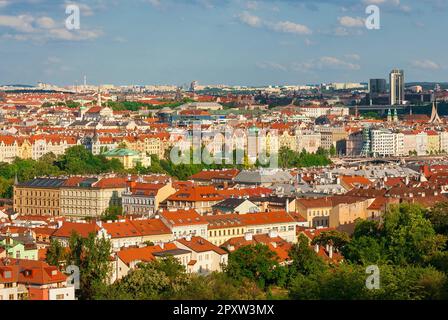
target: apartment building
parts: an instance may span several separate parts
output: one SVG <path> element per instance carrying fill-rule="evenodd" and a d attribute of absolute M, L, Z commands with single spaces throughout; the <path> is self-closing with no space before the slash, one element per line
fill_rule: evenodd
<path fill-rule="evenodd" d="M 15 184 L 13 192 L 14 196 L 14 201 L 13 205 L 14 211 L 22 215 L 32 215 L 55 216 L 61 215 L 60 198 L 60 189 L 65 183 L 67 179 L 45 178 L 39 178 L 28 181 Z"/>
<path fill-rule="evenodd" d="M 334 127 L 336 126 L 327 126 L 323 125 L 321 126 L 315 126 L 314 130 L 320 133 L 321 139 L 321 147 L 326 150 L 330 150 L 331 147 L 334 146 L 338 153 L 346 153 L 346 145 L 345 145 L 348 134 L 343 126 Z"/>
<path fill-rule="evenodd" d="M 121 206 L 122 202 L 122 195 L 125 191 L 127 186 L 125 178 L 115 177 L 110 178 L 72 178 L 71 183 L 67 183 L 60 186 L 60 214 L 64 216 L 83 217 L 100 217 L 110 206 Z"/>
<path fill-rule="evenodd" d="M 222 249 L 201 237 L 194 236 L 192 237 L 188 237 L 176 240 L 174 243 L 178 248 L 191 251 L 191 255 L 189 263 L 188 262 L 187 272 L 192 273 L 205 274 L 216 271 L 221 272 L 224 265 L 227 265 L 228 259 L 228 253 Z"/>
<path fill-rule="evenodd" d="M 297 223 L 293 217 L 293 216 L 284 211 L 275 211 L 277 212 L 259 213 L 253 213 L 242 215 L 234 214 L 230 214 L 210 216 L 205 216 L 204 218 L 208 223 L 208 240 L 212 243 L 219 246 L 230 239 L 234 237 L 244 236 L 245 233 L 250 233 L 255 235 L 260 234 L 266 234 L 272 231 L 277 232 L 278 235 L 287 241 L 294 243 L 297 241 L 296 236 L 296 229 Z"/>
<path fill-rule="evenodd" d="M 41 261 L 24 260 L 16 259 L 4 258 L 0 260 L 0 300 L 75 300 L 75 287 L 68 284 L 67 281 L 68 277 L 58 270 L 57 267 L 51 266 Z"/>
<path fill-rule="evenodd" d="M 302 150 L 306 150 L 306 152 L 311 153 L 315 153 L 321 146 L 321 142 L 322 138 L 320 132 L 316 132 L 309 130 L 298 130 L 296 133 L 296 149 L 295 151 L 301 152 Z"/>
<path fill-rule="evenodd" d="M 125 191 L 122 195 L 122 200 L 123 212 L 126 214 L 153 216 L 160 207 L 160 203 L 166 200 L 170 196 L 176 193 L 176 189 L 174 189 L 171 182 L 167 184 L 157 183 L 129 182 Z"/>
<path fill-rule="evenodd" d="M 346 225 L 354 224 L 357 219 L 361 219 L 364 220 L 370 217 L 368 208 L 369 209 L 370 205 L 374 202 L 375 198 L 369 199 L 354 197 L 344 196 L 332 199 L 333 205 L 329 218 L 329 228 L 335 228 Z"/>
<path fill-rule="evenodd" d="M 192 236 L 199 236 L 207 239 L 207 231 L 208 223 L 197 211 L 193 209 L 187 210 L 167 210 L 160 213 L 160 219 L 171 231 L 174 239 L 178 239 L 183 237 Z"/>
<path fill-rule="evenodd" d="M 190 188 L 184 189 L 178 191 L 174 194 L 168 197 L 166 201 L 166 205 L 167 209 L 195 209 L 199 214 L 204 214 L 212 212 L 212 206 L 223 200 L 224 198 L 214 187 L 210 186 L 195 186 Z"/>

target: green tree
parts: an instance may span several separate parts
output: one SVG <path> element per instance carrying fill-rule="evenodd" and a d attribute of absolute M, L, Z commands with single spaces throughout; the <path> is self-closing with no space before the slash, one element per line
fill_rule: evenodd
<path fill-rule="evenodd" d="M 286 280 L 286 270 L 279 265 L 277 254 L 269 249 L 269 247 L 263 244 L 256 244 L 242 247 L 230 254 L 226 268 L 226 273 L 231 277 L 242 282 L 243 279 L 248 279 L 256 282 L 261 288 L 265 288 L 270 285 L 282 283 Z"/>
<path fill-rule="evenodd" d="M 326 269 L 326 265 L 322 258 L 317 255 L 314 250 L 310 247 L 308 238 L 301 234 L 298 239 L 297 243 L 293 245 L 289 252 L 289 257 L 292 261 L 289 267 L 289 274 L 290 278 L 294 278 L 299 274 L 306 275 L 315 274 L 321 272 Z"/>
<path fill-rule="evenodd" d="M 118 281 L 103 292 L 101 299 L 126 300 L 146 300 L 169 299 L 179 295 L 190 283 L 189 277 L 185 272 L 185 268 L 181 265 L 177 259 L 171 256 L 161 258 L 148 263 L 140 263 L 136 269 L 132 271 L 122 279 Z"/>
<path fill-rule="evenodd" d="M 69 241 L 69 252 L 67 264 L 72 264 L 78 266 L 80 270 L 80 299 L 87 300 L 91 300 L 103 294 L 108 282 L 110 278 L 111 270 L 110 258 L 111 250 L 111 245 L 109 240 L 104 238 L 98 238 L 93 232 L 86 238 L 82 238 L 79 234 L 73 233 Z"/>
<path fill-rule="evenodd" d="M 189 284 L 173 299 L 188 300 L 256 300 L 265 299 L 266 297 L 265 293 L 257 286 L 255 282 L 245 279 L 241 282 L 231 278 L 226 273 L 214 272 L 206 276 L 198 275 L 191 275 Z"/>
<path fill-rule="evenodd" d="M 118 206 L 114 205 L 115 206 L 109 206 L 105 211 L 101 217 L 101 220 L 104 221 L 108 221 L 110 220 L 115 221 L 119 219 L 120 218 L 118 217 L 123 215 L 123 210 L 122 206 Z"/>
<path fill-rule="evenodd" d="M 331 231 L 326 231 L 322 232 L 317 236 L 313 239 L 312 243 L 313 245 L 317 244 L 323 246 L 330 245 L 334 246 L 335 249 L 340 250 L 344 248 L 344 247 L 350 240 L 349 236 L 344 232 L 342 232 L 335 230 L 329 230 Z"/>
<path fill-rule="evenodd" d="M 50 265 L 59 267 L 59 266 L 65 262 L 66 258 L 66 251 L 65 249 L 58 240 L 57 240 L 52 239 L 51 242 L 46 254 L 46 262 Z"/>
<path fill-rule="evenodd" d="M 423 263 L 438 251 L 442 249 L 447 240 L 442 236 L 436 235 L 431 223 L 425 216 L 422 206 L 411 204 L 400 204 L 402 205 L 392 207 L 385 213 L 383 225 L 383 230 L 387 248 L 392 261 L 399 264 L 414 263 Z"/>
<path fill-rule="evenodd" d="M 427 211 L 426 216 L 432 224 L 436 232 L 441 234 L 448 235 L 448 201 L 444 202 L 441 202 L 436 204 L 432 209 Z"/>

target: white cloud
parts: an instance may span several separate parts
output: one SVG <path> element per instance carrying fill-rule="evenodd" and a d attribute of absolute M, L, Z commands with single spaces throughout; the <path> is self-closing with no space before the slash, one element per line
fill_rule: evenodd
<path fill-rule="evenodd" d="M 319 59 L 319 63 L 321 63 L 323 67 L 328 67 L 336 69 L 349 70 L 359 70 L 360 66 L 357 64 L 352 63 L 344 61 L 335 57 L 327 56 L 326 57 L 322 57 Z"/>
<path fill-rule="evenodd" d="M 353 53 L 352 54 L 348 54 L 344 55 L 345 58 L 353 60 L 359 60 L 361 59 L 360 55 Z"/>
<path fill-rule="evenodd" d="M 257 1 L 247 1 L 246 6 L 247 9 L 250 10 L 257 10 L 259 6 L 259 5 Z"/>
<path fill-rule="evenodd" d="M 298 35 L 307 35 L 312 34 L 312 30 L 306 26 L 301 24 L 296 23 L 289 21 L 281 21 L 277 22 L 263 21 L 261 18 L 246 11 L 245 11 L 237 16 L 240 21 L 241 22 L 251 27 L 261 27 L 263 26 L 271 30 L 278 32 L 286 33 L 290 33 Z"/>
<path fill-rule="evenodd" d="M 5 27 L 13 29 L 17 31 L 24 32 L 33 32 L 34 28 L 32 25 L 33 21 L 34 23 L 34 19 L 32 16 L 28 15 L 11 16 L 1 15 L 0 18 L 0 27 Z"/>
<path fill-rule="evenodd" d="M 42 18 L 38 18 L 36 22 L 37 23 L 39 27 L 46 29 L 50 29 L 54 27 L 55 27 L 56 23 L 55 22 L 52 18 L 48 17 L 40 17 Z"/>
<path fill-rule="evenodd" d="M 70 31 L 66 29 L 62 20 L 59 25 L 50 17 L 45 16 L 39 17 L 34 17 L 30 15 L 8 16 L 2 15 L 0 18 L 0 27 L 10 28 L 13 32 L 6 33 L 2 35 L 2 39 L 7 39 L 19 41 L 29 41 L 44 42 L 48 40 L 65 40 L 78 41 L 95 39 L 102 35 L 102 32 L 98 30 L 90 30 L 86 28 L 79 30 Z"/>
<path fill-rule="evenodd" d="M 8 6 L 10 3 L 11 5 L 11 2 L 6 0 L 0 0 L 0 8 Z"/>
<path fill-rule="evenodd" d="M 244 12 L 240 14 L 239 13 L 238 17 L 241 22 L 249 26 L 254 27 L 259 27 L 262 25 L 262 21 L 258 16 L 252 15 L 251 14 L 247 12 Z"/>
<path fill-rule="evenodd" d="M 312 32 L 307 26 L 300 24 L 295 23 L 288 21 L 284 21 L 275 23 L 267 25 L 271 28 L 271 29 L 279 32 L 290 33 L 301 35 L 307 35 L 312 34 Z"/>
<path fill-rule="evenodd" d="M 338 17 L 339 24 L 344 27 L 350 27 L 348 28 L 359 27 L 364 27 L 365 25 L 365 21 L 363 18 L 357 17 L 356 18 L 348 16 Z"/>
<path fill-rule="evenodd" d="M 425 60 L 415 60 L 411 62 L 411 65 L 416 68 L 432 70 L 436 70 L 441 69 L 441 66 L 435 62 L 427 59 L 423 59 Z"/>
<path fill-rule="evenodd" d="M 305 62 L 297 63 L 293 64 L 294 70 L 299 71 L 305 72 L 309 71 L 318 70 L 330 69 L 352 71 L 356 71 L 361 69 L 360 65 L 358 64 L 343 60 L 336 57 L 329 56 L 325 56 L 317 59 L 313 59 Z"/>
<path fill-rule="evenodd" d="M 75 32 L 68 31 L 67 29 L 63 28 L 59 28 L 57 29 L 53 29 L 49 30 L 48 37 L 48 38 L 56 40 L 79 41 L 87 40 L 91 40 L 95 39 L 99 37 L 103 34 L 101 31 L 95 30 L 88 30 L 82 29 Z"/>

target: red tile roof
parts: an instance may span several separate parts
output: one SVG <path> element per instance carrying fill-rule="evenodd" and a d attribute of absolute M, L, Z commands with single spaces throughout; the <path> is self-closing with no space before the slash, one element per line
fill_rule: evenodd
<path fill-rule="evenodd" d="M 75 232 L 81 236 L 81 237 L 86 238 L 88 237 L 90 233 L 94 233 L 96 235 L 100 228 L 95 222 L 91 223 L 84 223 L 68 222 L 64 222 L 61 227 L 53 233 L 53 237 L 70 238 L 73 232 Z"/>
<path fill-rule="evenodd" d="M 179 239 L 176 241 L 187 247 L 193 251 L 198 252 L 202 252 L 213 251 L 219 254 L 219 255 L 223 255 L 227 253 L 222 249 L 214 245 L 208 241 L 201 237 L 194 236 L 196 237 L 191 237 L 190 241 L 184 238 L 185 239 Z"/>

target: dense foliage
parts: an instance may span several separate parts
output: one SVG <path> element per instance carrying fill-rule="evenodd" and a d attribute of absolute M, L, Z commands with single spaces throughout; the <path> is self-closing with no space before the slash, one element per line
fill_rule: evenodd
<path fill-rule="evenodd" d="M 95 299 L 104 294 L 104 291 L 107 290 L 107 285 L 111 275 L 112 267 L 110 263 L 111 247 L 110 241 L 102 237 L 98 238 L 96 234 L 92 233 L 86 238 L 81 237 L 78 233 L 73 233 L 70 238 L 68 248 L 64 248 L 58 241 L 54 240 L 48 249 L 46 257 L 46 262 L 52 265 L 62 268 L 72 265 L 79 267 L 79 284 L 80 288 L 77 294 L 80 299 L 88 300 Z"/>
<path fill-rule="evenodd" d="M 244 246 L 229 254 L 228 264 L 222 272 L 215 272 L 205 275 L 188 274 L 178 260 L 170 256 L 147 263 L 141 263 L 123 278 L 110 285 L 106 283 L 110 245 L 108 241 L 94 238 L 82 239 L 74 234 L 70 240 L 70 254 L 66 255 L 60 246 L 53 242 L 48 252 L 47 261 L 53 264 L 63 260 L 81 267 L 81 284 L 80 299 L 93 299 L 131 300 L 176 299 L 208 300 L 221 299 L 251 300 L 260 299 L 387 299 L 448 299 L 448 263 L 445 236 L 437 233 L 427 216 L 431 216 L 428 211 L 416 205 L 403 204 L 390 208 L 381 221 L 358 221 L 351 237 L 336 231 L 322 232 L 312 242 L 301 233 L 289 253 L 290 263 L 281 263 L 278 255 L 263 244 Z M 313 250 L 313 244 L 324 246 L 331 243 L 337 252 L 343 253 L 345 260 L 339 264 L 331 263 Z M 366 284 L 371 274 L 366 267 L 376 265 L 379 271 L 379 288 L 370 290 Z"/>
<path fill-rule="evenodd" d="M 291 151 L 293 150 L 283 147 L 279 151 L 279 166 L 283 168 L 305 167 L 322 166 L 326 166 L 332 163 L 328 156 L 333 155 L 337 152 L 333 148 L 329 151 L 319 148 L 316 153 L 309 153 L 304 150 L 301 152 Z"/>
<path fill-rule="evenodd" d="M 11 164 L 5 163 L 0 163 L 0 197 L 5 198 L 12 198 L 12 188 L 15 178 L 20 182 L 31 180 L 36 177 L 47 176 L 51 176 L 79 174 L 96 174 L 114 172 L 124 172 L 123 166 L 119 160 L 115 159 L 109 160 L 101 155 L 95 156 L 83 146 L 74 146 L 66 150 L 65 154 L 57 157 L 51 152 L 43 156 L 38 160 L 16 158 Z"/>

